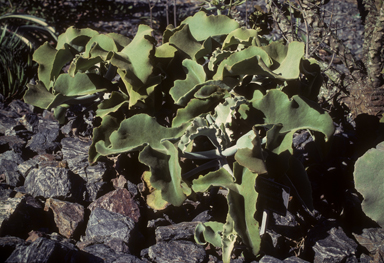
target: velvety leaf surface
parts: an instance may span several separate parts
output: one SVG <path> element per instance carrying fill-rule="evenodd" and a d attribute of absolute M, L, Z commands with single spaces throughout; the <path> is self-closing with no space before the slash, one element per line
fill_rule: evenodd
<path fill-rule="evenodd" d="M 119 128 L 120 122 L 121 120 L 118 119 L 109 115 L 106 115 L 102 120 L 102 121 L 99 127 L 95 128 L 94 127 L 93 134 L 92 143 L 89 150 L 89 161 L 91 164 L 96 162 L 97 160 L 101 155 L 98 151 L 97 151 L 95 146 L 97 142 L 102 141 L 104 147 L 108 147 L 110 144 L 110 140 L 109 138 L 112 133 L 113 132 Z"/>
<path fill-rule="evenodd" d="M 231 46 L 234 45 L 243 44 L 246 46 L 250 46 L 252 43 L 252 39 L 258 35 L 257 30 L 251 29 L 242 28 L 238 28 L 228 34 L 222 45 L 222 49 L 226 49 Z"/>
<path fill-rule="evenodd" d="M 112 112 L 116 112 L 116 111 L 125 104 L 128 108 L 128 96 L 123 93 L 117 92 L 112 92 L 110 98 L 102 102 L 98 105 L 98 109 L 96 111 L 97 116 L 104 118 L 106 115 Z"/>
<path fill-rule="evenodd" d="M 207 222 L 203 223 L 199 223 L 196 228 L 195 231 L 195 242 L 201 245 L 205 245 L 207 242 L 214 245 L 216 247 L 221 247 L 222 245 L 222 240 L 221 233 L 223 229 L 224 224 L 219 222 Z"/>
<path fill-rule="evenodd" d="M 181 24 L 187 24 L 193 37 L 198 41 L 203 41 L 211 36 L 215 36 L 219 35 L 228 34 L 232 31 L 240 27 L 240 26 L 236 21 L 231 19 L 227 16 L 223 15 L 213 16 L 207 16 L 205 12 L 201 11 L 192 16 L 185 19 Z"/>
<path fill-rule="evenodd" d="M 44 85 L 43 82 L 38 82 L 36 85 L 28 84 L 27 85 L 28 88 L 24 96 L 24 101 L 29 104 L 36 106 L 43 109 L 47 109 L 48 107 L 54 99 L 56 97 L 51 93 L 50 93 Z"/>
<path fill-rule="evenodd" d="M 287 95 L 281 91 L 277 90 L 270 90 L 266 95 L 259 99 L 252 100 L 253 107 L 263 112 L 264 114 L 264 121 L 265 125 L 276 124 L 280 123 L 284 126 L 279 131 L 280 133 L 284 133 L 300 129 L 309 129 L 321 132 L 325 135 L 327 140 L 333 134 L 334 128 L 333 122 L 330 116 L 317 104 L 311 101 L 296 95 L 289 99 Z"/>
<path fill-rule="evenodd" d="M 87 28 L 83 29 L 79 29 L 74 27 L 69 27 L 66 31 L 66 32 L 62 34 L 58 37 L 58 41 L 56 47 L 56 49 L 61 49 L 63 48 L 65 44 L 69 44 L 74 47 L 79 47 L 78 52 L 80 52 L 85 51 L 80 47 L 84 47 L 89 40 L 91 38 L 96 35 L 98 35 L 98 32 L 94 30 Z"/>
<path fill-rule="evenodd" d="M 214 80 L 218 80 L 222 79 L 227 76 L 232 76 L 248 74 L 251 75 L 269 75 L 259 64 L 259 60 L 262 60 L 264 64 L 268 67 L 272 66 L 272 61 L 266 52 L 262 48 L 251 46 L 243 50 L 232 54 L 227 59 L 222 61 L 219 65 L 216 73 L 213 77 Z"/>
<path fill-rule="evenodd" d="M 380 142 L 375 148 L 369 150 L 356 161 L 354 175 L 356 189 L 363 195 L 364 199 L 362 203 L 362 208 L 366 215 L 378 223 L 382 228 L 384 225 L 384 209 L 383 211 L 384 204 L 384 142 Z"/>
<path fill-rule="evenodd" d="M 142 149 L 144 146 L 149 145 L 154 149 L 162 150 L 165 147 L 161 144 L 161 140 L 180 138 L 188 124 L 179 127 L 171 128 L 167 128 L 160 125 L 156 120 L 156 119 L 145 114 L 138 114 L 122 121 L 118 130 L 113 132 L 109 138 L 111 144 L 109 145 L 101 140 L 95 143 L 96 150 L 101 154 L 106 155 L 134 151 Z"/>
<path fill-rule="evenodd" d="M 160 151 L 154 150 L 148 145 L 139 153 L 139 161 L 150 167 L 152 176 L 150 178 L 151 185 L 156 189 L 161 191 L 161 197 L 166 201 L 176 206 L 180 206 L 186 198 L 186 193 L 190 193 L 186 184 L 183 184 L 181 180 L 181 168 L 179 164 L 178 151 L 176 147 L 169 141 L 162 141 L 163 149 Z"/>
<path fill-rule="evenodd" d="M 186 78 L 183 80 L 175 80 L 174 85 L 170 90 L 170 94 L 175 102 L 175 104 L 182 106 L 186 106 L 187 101 L 188 99 L 181 100 L 184 96 L 192 90 L 195 86 L 204 82 L 206 77 L 206 75 L 203 67 L 195 61 L 188 59 L 184 59 L 182 64 L 186 73 Z"/>
<path fill-rule="evenodd" d="M 169 42 L 170 44 L 174 46 L 179 50 L 183 52 L 188 58 L 192 59 L 194 58 L 196 53 L 200 50 L 201 46 L 201 45 L 193 36 L 190 31 L 189 26 L 190 25 L 184 25 L 181 30 L 176 32 L 170 37 Z"/>
<path fill-rule="evenodd" d="M 92 94 L 97 92 L 106 91 L 108 86 L 112 85 L 110 81 L 97 74 L 77 73 L 74 78 L 67 74 L 61 74 L 55 83 L 54 87 L 54 91 L 63 95 L 68 96 L 79 96 Z"/>

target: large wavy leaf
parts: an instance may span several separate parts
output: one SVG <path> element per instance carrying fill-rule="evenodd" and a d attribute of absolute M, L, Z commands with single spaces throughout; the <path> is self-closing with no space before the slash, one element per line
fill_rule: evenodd
<path fill-rule="evenodd" d="M 234 30 L 240 27 L 240 26 L 236 21 L 231 19 L 227 16 L 223 15 L 213 16 L 207 16 L 205 12 L 201 11 L 195 14 L 195 15 L 184 20 L 181 24 L 187 24 L 193 37 L 198 41 L 203 41 L 209 37 L 214 36 L 228 34 Z"/>
<path fill-rule="evenodd" d="M 110 144 L 106 143 L 105 140 L 100 140 L 95 143 L 95 147 L 97 152 L 104 156 L 112 154 L 135 151 L 143 149 L 146 145 L 150 145 L 153 150 L 161 150 L 165 148 L 160 141 L 170 139 L 176 139 L 180 137 L 189 124 L 186 124 L 179 127 L 169 128 L 164 127 L 159 124 L 156 119 L 145 114 L 137 114 L 121 122 L 121 124 L 119 128 L 111 134 L 109 138 Z"/>
<path fill-rule="evenodd" d="M 191 192 L 190 188 L 181 180 L 181 168 L 179 164 L 178 149 L 169 141 L 162 141 L 163 148 L 160 150 L 154 150 L 151 146 L 147 146 L 139 153 L 139 161 L 150 167 L 151 175 L 150 182 L 153 187 L 161 192 L 162 199 L 176 206 L 180 206 L 186 198 Z"/>

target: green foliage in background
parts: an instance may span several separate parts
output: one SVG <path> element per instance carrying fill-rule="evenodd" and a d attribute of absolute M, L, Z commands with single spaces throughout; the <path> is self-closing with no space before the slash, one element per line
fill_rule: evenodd
<path fill-rule="evenodd" d="M 164 31 L 162 46 L 157 46 L 150 27 L 141 24 L 136 35 L 132 40 L 114 33 L 102 35 L 90 29 L 77 29 L 72 27 L 59 37 L 56 48 L 46 43 L 34 52 L 33 58 L 39 65 L 38 73 L 39 81 L 36 85 L 29 85 L 24 100 L 28 103 L 46 109 L 54 109 L 55 116 L 63 124 L 66 120 L 66 111 L 71 105 L 82 104 L 94 109 L 102 124 L 93 131 L 93 141 L 89 153 L 89 163 L 95 163 L 100 157 L 124 153 L 139 152 L 138 160 L 149 168 L 142 177 L 152 191 L 147 198 L 147 204 L 158 211 L 169 205 L 181 205 L 186 198 L 213 188 L 222 188 L 227 190 L 228 212 L 226 222 L 212 222 L 199 224 L 196 230 L 196 241 L 201 244 L 208 242 L 223 249 L 223 262 L 229 262 L 233 247 L 240 239 L 255 255 L 259 252 L 260 240 L 258 232 L 258 223 L 255 219 L 257 194 L 255 190 L 256 178 L 261 175 L 277 182 L 287 180 L 292 182 L 295 187 L 295 194 L 309 212 L 313 208 L 310 184 L 303 166 L 298 164 L 292 155 L 292 139 L 295 132 L 305 129 L 316 131 L 328 141 L 334 130 L 332 118 L 317 105 L 317 95 L 322 81 L 319 68 L 314 61 L 304 59 L 304 43 L 294 42 L 286 45 L 282 42 L 267 42 L 256 29 L 244 29 L 234 20 L 222 15 L 208 16 L 202 11 L 184 20 L 178 27 Z M 192 163 L 192 168 L 184 163 L 188 160 Z M 271 172 L 268 167 L 279 167 Z"/>
<path fill-rule="evenodd" d="M 5 14 L 0 16 L 0 27 L 1 31 L 0 44 L 0 74 L 1 80 L 0 92 L 4 97 L 8 101 L 13 99 L 22 97 L 26 89 L 26 85 L 32 78 L 36 76 L 37 64 L 32 61 L 32 56 L 34 49 L 44 42 L 50 40 L 54 44 L 57 39 L 54 29 L 47 24 L 44 19 L 29 15 L 23 14 Z"/>

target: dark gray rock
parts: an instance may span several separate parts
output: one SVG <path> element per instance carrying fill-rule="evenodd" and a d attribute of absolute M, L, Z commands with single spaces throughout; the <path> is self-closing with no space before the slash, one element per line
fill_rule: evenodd
<path fill-rule="evenodd" d="M 208 210 L 204 211 L 197 215 L 192 221 L 193 222 L 204 222 L 202 223 L 210 221 L 212 219 L 212 215 L 209 213 L 212 213 Z"/>
<path fill-rule="evenodd" d="M 59 143 L 56 141 L 59 135 L 59 123 L 55 120 L 49 118 L 45 119 L 44 118 L 39 120 L 38 129 L 38 133 L 32 136 L 32 137 L 27 143 L 26 147 L 35 152 L 39 154 L 45 153 L 49 153 L 53 152 L 58 149 Z"/>
<path fill-rule="evenodd" d="M 309 262 L 300 258 L 293 256 L 288 258 L 287 258 L 282 261 L 285 263 L 309 263 Z"/>
<path fill-rule="evenodd" d="M 10 196 L 12 192 L 12 189 L 10 189 L 9 185 L 4 184 L 0 184 L 0 201 L 3 198 L 11 197 Z"/>
<path fill-rule="evenodd" d="M 88 151 L 92 141 L 86 142 L 82 141 L 77 138 L 65 138 L 61 140 L 63 158 L 67 163 L 69 168 L 73 173 L 77 174 L 86 182 L 86 186 L 87 194 L 84 201 L 90 202 L 94 201 L 98 197 L 105 193 L 108 187 L 106 182 L 108 178 L 105 178 L 107 167 L 106 163 L 100 161 L 96 164 L 91 166 L 88 161 Z"/>
<path fill-rule="evenodd" d="M 60 243 L 56 241 L 41 237 L 31 244 L 17 247 L 5 262 L 9 263 L 30 262 L 37 262 L 41 263 L 46 262 L 80 262 L 81 256 L 78 250 L 75 246 L 70 244 Z"/>
<path fill-rule="evenodd" d="M 76 200 L 80 198 L 81 191 L 82 191 L 80 178 L 76 178 L 77 176 L 71 173 L 68 169 L 59 167 L 52 167 L 48 166 L 37 169 L 32 169 L 29 173 L 25 180 L 24 186 L 26 191 L 30 194 L 36 197 L 41 196 L 47 198 L 52 198 L 68 200 Z"/>
<path fill-rule="evenodd" d="M 384 245 L 384 229 L 380 228 L 365 228 L 367 229 L 363 229 L 363 233 L 361 234 L 353 234 L 359 244 L 366 248 L 372 255 L 374 255 L 379 247 Z"/>
<path fill-rule="evenodd" d="M 100 208 L 96 207 L 92 212 L 89 219 L 86 230 L 86 240 L 94 238 L 100 238 L 106 242 L 112 239 L 119 239 L 125 241 L 130 247 L 134 245 L 134 242 L 138 242 L 139 238 L 139 233 L 136 226 L 135 222 L 129 217 Z"/>
<path fill-rule="evenodd" d="M 283 261 L 271 256 L 267 255 L 263 256 L 259 261 L 259 263 L 282 263 Z"/>
<path fill-rule="evenodd" d="M 141 260 L 135 256 L 129 254 L 119 253 L 118 253 L 107 245 L 103 244 L 92 244 L 83 248 L 82 250 L 97 257 L 104 260 L 100 262 L 111 263 L 146 263 L 146 261 Z"/>
<path fill-rule="evenodd" d="M 18 123 L 17 119 L 19 116 L 17 113 L 9 111 L 4 110 L 0 110 L 0 134 L 8 134 L 10 130 L 12 130 Z"/>
<path fill-rule="evenodd" d="M 21 152 L 22 149 L 26 143 L 26 141 L 19 137 L 15 135 L 13 136 L 0 136 L 0 153 L 8 150 L 12 150 L 16 152 Z"/>
<path fill-rule="evenodd" d="M 52 225 L 49 217 L 43 209 L 43 204 L 39 201 L 29 195 L 25 195 L 21 197 L 7 198 L 0 201 L 0 225 L 1 223 L 0 232 L 0 236 L 6 236 L 6 235 L 19 237 L 22 238 L 27 238 L 28 234 L 31 230 L 35 230 L 46 227 Z"/>
<path fill-rule="evenodd" d="M 17 237 L 9 236 L 5 237 L 0 237 L 0 262 L 4 262 L 12 253 L 16 248 L 18 246 L 25 245 L 26 242 L 22 239 Z"/>
<path fill-rule="evenodd" d="M 192 263 L 205 262 L 207 256 L 204 247 L 196 244 L 196 243 L 190 241 L 180 240 L 176 240 L 178 241 L 160 242 L 150 247 L 149 246 L 148 255 L 150 259 L 156 262 L 163 262 L 174 263 L 179 262 Z"/>
<path fill-rule="evenodd" d="M 187 240 L 194 241 L 194 235 L 195 229 L 198 224 L 198 222 L 183 222 L 177 224 L 165 226 L 160 226 L 155 230 L 156 242 L 168 241 L 173 240 Z"/>
<path fill-rule="evenodd" d="M 23 162 L 21 155 L 11 150 L 12 151 L 7 151 L 2 154 L 0 154 L 0 174 L 4 174 L 6 178 L 6 183 L 9 185 L 14 187 L 22 185 L 24 181 L 24 177 L 17 171 L 18 169 L 18 165 Z"/>
<path fill-rule="evenodd" d="M 332 227 L 327 233 L 328 235 L 324 238 L 317 241 L 313 247 L 315 253 L 314 260 L 315 263 L 326 262 L 343 262 L 352 257 L 356 254 L 356 251 L 358 246 L 356 242 L 352 239 L 347 236 L 341 227 Z"/>

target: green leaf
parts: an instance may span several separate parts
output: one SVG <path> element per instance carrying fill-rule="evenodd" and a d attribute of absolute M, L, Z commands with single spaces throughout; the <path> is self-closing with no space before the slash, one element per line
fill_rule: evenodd
<path fill-rule="evenodd" d="M 258 31 L 253 29 L 239 28 L 228 34 L 222 45 L 222 49 L 224 50 L 234 45 L 242 44 L 246 46 L 246 47 L 251 45 L 252 43 L 253 38 L 257 37 L 258 33 Z"/>
<path fill-rule="evenodd" d="M 272 61 L 266 52 L 259 47 L 251 46 L 243 50 L 235 53 L 234 53 L 220 63 L 216 73 L 213 77 L 214 80 L 218 80 L 222 79 L 227 76 L 233 76 L 249 74 L 250 75 L 262 75 L 269 76 L 271 75 L 260 66 L 260 61 L 262 61 L 265 66 L 269 68 L 272 64 Z"/>
<path fill-rule="evenodd" d="M 362 209 L 366 215 L 375 221 L 382 227 L 384 226 L 384 211 L 382 208 L 384 204 L 384 161 L 383 163 L 384 155 L 384 142 L 380 142 L 375 148 L 369 150 L 356 161 L 354 175 L 356 190 L 361 193 L 364 198 L 362 205 Z"/>
<path fill-rule="evenodd" d="M 54 89 L 55 93 L 59 93 L 66 96 L 79 96 L 93 94 L 97 92 L 107 91 L 108 85 L 111 90 L 112 83 L 108 80 L 99 75 L 87 73 L 77 73 L 74 78 L 67 74 L 61 74 L 54 85 Z"/>
<path fill-rule="evenodd" d="M 175 80 L 174 85 L 170 90 L 170 94 L 177 105 L 184 106 L 189 102 L 185 97 L 185 95 L 192 91 L 195 86 L 204 82 L 206 77 L 206 75 L 203 67 L 195 61 L 189 59 L 185 59 L 182 63 L 184 69 L 186 73 L 186 79 L 182 80 Z"/>
<path fill-rule="evenodd" d="M 126 55 L 129 59 L 132 68 L 130 69 L 135 76 L 143 83 L 146 83 L 149 77 L 152 73 L 153 68 L 152 63 L 153 56 L 155 51 L 154 40 L 152 36 L 152 30 L 149 26 L 143 25 L 139 25 L 138 31 L 131 43 L 122 50 L 121 53 Z"/>
<path fill-rule="evenodd" d="M 94 164 L 97 160 L 101 155 L 102 154 L 98 153 L 95 146 L 97 142 L 102 141 L 105 147 L 108 147 L 111 143 L 109 139 L 110 135 L 119 128 L 119 127 L 121 120 L 115 117 L 109 116 L 111 115 L 106 115 L 102 120 L 102 121 L 99 127 L 93 129 L 93 132 L 92 143 L 89 150 L 89 163 Z"/>
<path fill-rule="evenodd" d="M 181 30 L 176 32 L 170 37 L 169 42 L 171 45 L 175 46 L 178 50 L 182 51 L 185 56 L 191 59 L 195 58 L 196 53 L 201 49 L 201 45 L 192 35 L 189 29 L 189 25 L 185 25 Z"/>
<path fill-rule="evenodd" d="M 33 60 L 37 62 L 39 64 L 38 73 L 39 80 L 43 83 L 47 90 L 48 89 L 50 88 L 51 75 L 53 67 L 53 65 L 57 51 L 56 49 L 52 47 L 46 42 L 35 51 L 33 55 Z"/>
<path fill-rule="evenodd" d="M 161 143 L 162 140 L 171 139 L 169 140 L 180 138 L 187 127 L 187 125 L 173 128 L 166 128 L 157 123 L 156 119 L 145 114 L 137 114 L 121 122 L 120 126 L 117 130 L 113 132 L 109 138 L 110 144 L 109 144 L 102 140 L 96 142 L 95 147 L 97 152 L 104 156 L 112 154 L 135 151 L 143 149 L 146 145 L 150 145 L 153 150 L 161 150 L 165 148 Z"/>
<path fill-rule="evenodd" d="M 280 123 L 284 126 L 279 130 L 279 134 L 301 129 L 308 129 L 321 132 L 325 135 L 326 140 L 332 136 L 334 129 L 332 118 L 316 103 L 314 102 L 296 95 L 289 99 L 286 94 L 279 90 L 270 90 L 267 94 L 260 99 L 255 99 L 251 101 L 254 108 L 263 112 L 264 116 L 264 125 L 271 125 Z"/>
<path fill-rule="evenodd" d="M 102 118 L 111 113 L 116 111 L 126 104 L 128 104 L 128 96 L 123 93 L 119 92 L 112 92 L 110 98 L 104 101 L 98 105 L 98 109 L 96 111 L 97 116 L 102 117 Z"/>
<path fill-rule="evenodd" d="M 283 44 L 283 42 L 278 41 L 276 42 L 271 42 L 269 45 L 260 47 L 267 52 L 274 62 L 277 62 L 277 66 L 279 66 L 284 60 L 287 56 L 288 48 L 288 46 Z"/>
<path fill-rule="evenodd" d="M 230 253 L 233 248 L 236 234 L 241 237 L 242 241 L 251 248 L 254 255 L 258 254 L 260 246 L 260 237 L 258 229 L 258 222 L 253 218 L 256 211 L 256 203 L 258 195 L 255 189 L 255 186 L 257 174 L 252 173 L 251 171 L 235 163 L 234 164 L 234 178 L 230 175 L 228 171 L 223 168 L 200 177 L 197 179 L 193 180 L 192 189 L 196 192 L 205 192 L 212 186 L 218 186 L 227 188 L 229 191 L 227 197 L 229 209 L 226 225 L 224 225 L 223 242 L 223 261 L 229 262 L 230 257 Z"/>
<path fill-rule="evenodd" d="M 116 45 L 113 39 L 107 35 L 105 35 L 99 34 L 92 37 L 88 42 L 85 47 L 85 52 L 81 55 L 85 58 L 90 58 L 93 51 L 96 47 L 97 46 L 99 50 L 99 53 L 101 53 L 101 51 L 104 51 L 104 60 L 107 54 L 111 51 L 117 52 L 118 50 Z M 96 56 L 92 54 L 92 57 Z M 102 56 L 102 54 L 97 54 L 101 56 Z"/>
<path fill-rule="evenodd" d="M 190 188 L 184 183 L 182 183 L 181 176 L 181 168 L 179 164 L 178 151 L 176 147 L 169 141 L 162 141 L 163 148 L 161 151 L 155 150 L 148 145 L 139 153 L 139 161 L 150 167 L 152 176 L 150 178 L 151 185 L 158 190 L 160 190 L 162 199 L 176 206 L 180 206 L 186 198 L 186 194 L 190 194 Z"/>
<path fill-rule="evenodd" d="M 121 50 L 128 45 L 131 41 L 131 39 L 123 35 L 117 33 L 111 32 L 113 33 L 108 33 L 107 36 L 112 38 L 114 41 L 119 52 Z"/>
<path fill-rule="evenodd" d="M 219 222 L 207 222 L 203 223 L 199 223 L 196 227 L 195 232 L 195 240 L 197 244 L 204 245 L 208 242 L 216 247 L 221 247 L 222 241 L 221 233 L 223 232 L 223 228 L 224 224 Z"/>
<path fill-rule="evenodd" d="M 59 36 L 57 44 L 56 49 L 63 49 L 65 44 L 68 44 L 77 49 L 78 52 L 83 52 L 86 44 L 93 36 L 98 35 L 98 32 L 94 30 L 88 28 L 82 29 L 77 29 L 72 26 L 67 29 L 65 33 L 64 33 Z"/>
<path fill-rule="evenodd" d="M 287 79 L 296 79 L 299 77 L 300 71 L 300 62 L 304 55 L 304 50 L 305 44 L 302 42 L 298 42 L 294 41 L 289 44 L 287 54 L 283 61 L 281 61 L 280 66 L 280 67 L 273 71 L 276 74 L 281 75 L 282 78 Z"/>
<path fill-rule="evenodd" d="M 240 27 L 240 26 L 235 20 L 231 19 L 227 16 L 223 15 L 211 16 L 207 16 L 205 12 L 201 11 L 195 14 L 195 15 L 184 20 L 181 24 L 187 24 L 193 37 L 198 41 L 203 41 L 209 37 L 214 36 L 228 34 L 234 30 Z"/>
<path fill-rule="evenodd" d="M 54 100 L 55 96 L 49 92 L 42 82 L 38 82 L 36 85 L 28 84 L 27 85 L 28 88 L 24 95 L 24 101 L 29 104 L 36 106 L 43 109 L 47 109 L 53 100 Z"/>
<path fill-rule="evenodd" d="M 185 108 L 178 109 L 175 117 L 172 122 L 172 127 L 176 127 L 198 116 L 198 115 L 212 111 L 220 101 L 223 97 L 224 98 L 227 94 L 226 90 L 218 86 L 211 85 L 207 85 L 202 87 L 197 93 L 196 91 L 195 97 L 199 97 L 193 99 L 189 102 Z M 208 94 L 205 94 L 205 97 L 202 97 L 202 93 L 198 93 L 207 88 L 213 88 L 208 91 Z"/>
<path fill-rule="evenodd" d="M 235 155 L 235 159 L 241 166 L 246 167 L 253 173 L 262 174 L 267 173 L 267 171 L 261 147 L 261 143 L 260 138 L 257 132 L 252 130 L 240 138 L 244 139 L 242 141 L 238 140 L 237 144 L 238 149 Z M 245 140 L 250 141 L 247 143 L 245 143 Z"/>
<path fill-rule="evenodd" d="M 142 176 L 143 181 L 147 184 L 147 187 L 150 193 L 146 197 L 146 201 L 148 206 L 155 210 L 162 210 L 166 208 L 169 204 L 169 203 L 162 198 L 161 194 L 161 190 L 155 189 L 152 185 L 150 179 L 152 175 L 153 174 L 149 171 L 145 171 Z"/>
<path fill-rule="evenodd" d="M 237 233 L 245 244 L 250 247 L 254 255 L 257 255 L 259 252 L 261 240 L 259 232 L 259 225 L 254 216 L 256 212 L 256 205 L 258 194 L 255 189 L 255 186 L 257 174 L 253 173 L 248 169 L 239 165 L 235 161 L 233 173 L 236 179 L 237 191 L 229 191 L 227 198 L 229 206 L 229 211 L 228 213 L 232 218 L 234 222 L 234 228 Z"/>

